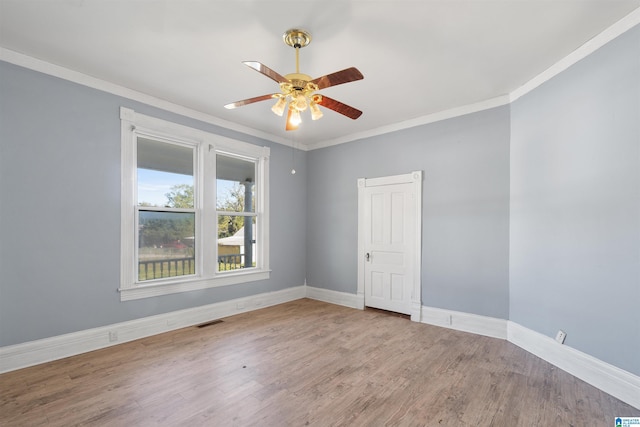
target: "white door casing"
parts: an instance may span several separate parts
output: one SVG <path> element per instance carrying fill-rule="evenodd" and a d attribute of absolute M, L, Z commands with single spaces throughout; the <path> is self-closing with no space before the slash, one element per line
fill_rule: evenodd
<path fill-rule="evenodd" d="M 422 195 L 422 171 L 415 171 L 409 174 L 369 179 L 364 178 L 358 179 L 358 296 L 362 308 L 368 306 L 402 313 L 410 314 L 413 321 L 420 321 L 421 303 L 421 249 L 422 223 L 421 219 Z"/>

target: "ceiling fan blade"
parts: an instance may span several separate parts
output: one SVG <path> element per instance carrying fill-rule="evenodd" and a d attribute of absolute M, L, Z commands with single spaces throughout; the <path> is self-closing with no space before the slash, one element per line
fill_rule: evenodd
<path fill-rule="evenodd" d="M 244 64 L 253 69 L 270 78 L 278 83 L 284 83 L 289 82 L 289 80 L 273 70 L 261 63 L 256 61 L 243 61 L 243 65 Z"/>
<path fill-rule="evenodd" d="M 342 84 L 363 79 L 362 73 L 355 67 L 351 67 L 337 72 L 320 77 L 313 80 L 310 82 L 316 84 L 320 90 L 325 88 Z"/>
<path fill-rule="evenodd" d="M 317 104 L 330 109 L 348 117 L 354 120 L 361 116 L 362 111 L 323 95 L 322 94 L 322 98 Z"/>
<path fill-rule="evenodd" d="M 264 95 L 235 102 L 228 104 L 227 103 L 224 107 L 228 109 L 232 109 L 257 102 L 273 99 L 278 96 L 276 95 L 278 94 L 267 94 L 269 95 Z"/>

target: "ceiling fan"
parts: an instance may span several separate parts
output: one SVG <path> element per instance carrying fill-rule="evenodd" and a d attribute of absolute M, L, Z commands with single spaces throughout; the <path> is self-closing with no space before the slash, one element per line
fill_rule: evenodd
<path fill-rule="evenodd" d="M 362 73 L 354 67 L 349 68 L 313 79 L 308 75 L 299 72 L 299 50 L 311 43 L 311 35 L 306 31 L 299 29 L 290 29 L 283 34 L 284 43 L 296 49 L 296 72 L 283 76 L 257 61 L 244 61 L 243 63 L 249 67 L 272 79 L 280 85 L 281 93 L 276 93 L 264 95 L 235 102 L 225 105 L 226 109 L 232 109 L 257 102 L 273 99 L 277 100 L 271 110 L 280 117 L 289 103 L 285 130 L 296 130 L 301 122 L 300 113 L 310 108 L 312 120 L 316 120 L 324 116 L 319 106 L 328 108 L 354 120 L 361 116 L 362 111 L 316 92 L 329 87 L 363 79 Z"/>

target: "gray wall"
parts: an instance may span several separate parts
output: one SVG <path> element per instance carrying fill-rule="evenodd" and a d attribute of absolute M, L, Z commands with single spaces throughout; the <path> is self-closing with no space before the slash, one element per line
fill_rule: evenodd
<path fill-rule="evenodd" d="M 308 153 L 296 152 L 297 175 L 290 175 L 292 149 L 235 133 L 48 76 L 0 62 L 0 345 L 7 345 L 302 284 L 306 276 L 309 285 L 349 293 L 356 293 L 357 179 L 424 171 L 422 257 L 423 305 L 507 319 L 551 337 L 560 329 L 567 331 L 567 345 L 640 376 L 640 321 L 637 315 L 640 290 L 640 28 L 636 27 L 511 105 Z M 272 148 L 271 177 L 271 232 L 272 280 L 121 303 L 117 291 L 119 276 L 120 137 L 118 111 L 121 105 L 155 116 Z"/>
<path fill-rule="evenodd" d="M 511 170 L 510 319 L 528 328 L 553 337 L 559 328 L 567 332 L 566 344 L 640 376 L 640 214 L 640 27 L 636 27 L 516 102 L 512 106 Z"/>
<path fill-rule="evenodd" d="M 0 346 L 4 346 L 254 294 L 302 285 L 305 279 L 306 181 L 306 152 L 296 152 L 297 175 L 290 175 L 292 152 L 291 148 L 239 134 L 59 79 L 0 62 Z M 271 280 L 125 302 L 121 302 L 118 294 L 120 263 L 120 105 L 146 114 L 248 142 L 271 147 L 270 177 L 271 181 Z"/>
<path fill-rule="evenodd" d="M 407 173 L 416 170 L 424 171 L 423 194 L 422 279 L 422 305 L 430 306 L 507 319 L 508 313 L 509 172 L 509 107 L 505 106 L 440 122 L 363 140 L 309 152 L 309 171 L 307 281 L 308 285 L 356 294 L 357 262 L 357 178 L 369 178 Z"/>

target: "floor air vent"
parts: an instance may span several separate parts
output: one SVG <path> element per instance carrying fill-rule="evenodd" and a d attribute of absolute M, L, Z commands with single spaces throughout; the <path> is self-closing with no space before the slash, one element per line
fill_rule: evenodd
<path fill-rule="evenodd" d="M 198 328 L 202 328 L 210 326 L 221 323 L 224 321 L 219 319 L 217 320 L 215 320 L 197 325 Z"/>

